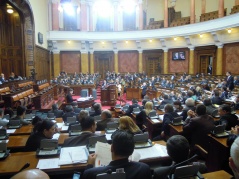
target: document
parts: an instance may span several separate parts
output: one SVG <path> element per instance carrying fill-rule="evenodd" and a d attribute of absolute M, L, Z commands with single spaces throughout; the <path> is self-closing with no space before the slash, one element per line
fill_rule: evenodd
<path fill-rule="evenodd" d="M 106 166 L 112 161 L 111 150 L 111 145 L 110 145 L 106 143 L 98 142 L 96 143 L 95 152 L 97 155 L 95 162 L 95 167 Z"/>
<path fill-rule="evenodd" d="M 15 133 L 16 129 L 7 129 L 7 134 L 10 134 Z"/>
<path fill-rule="evenodd" d="M 62 128 L 64 124 L 65 123 L 56 123 L 58 127 L 58 128 Z"/>
<path fill-rule="evenodd" d="M 70 126 L 62 126 L 61 131 L 67 131 L 69 127 Z"/>
<path fill-rule="evenodd" d="M 158 123 L 161 122 L 157 119 L 151 119 L 154 123 Z"/>
<path fill-rule="evenodd" d="M 104 134 L 106 135 L 106 139 L 107 141 L 111 141 L 112 139 L 111 138 L 112 134 Z"/>
<path fill-rule="evenodd" d="M 58 166 L 59 158 L 54 158 L 52 159 L 41 159 L 39 160 L 36 168 L 43 169 L 49 169 L 56 168 L 60 168 L 59 164 Z"/>
<path fill-rule="evenodd" d="M 57 133 L 55 134 L 54 134 L 52 139 L 54 139 L 58 140 L 60 135 L 61 134 Z"/>
<path fill-rule="evenodd" d="M 146 148 L 139 149 L 135 149 L 133 154 L 132 155 L 132 159 L 134 158 L 138 158 L 138 156 L 136 157 L 134 156 L 139 154 L 140 156 L 140 160 L 142 160 L 156 158 L 168 156 L 166 148 L 167 147 L 159 144 L 155 144 L 154 146 Z"/>
<path fill-rule="evenodd" d="M 87 146 L 78 146 L 76 147 L 66 147 L 61 149 L 61 152 L 59 161 L 59 165 L 75 164 L 78 163 L 87 163 L 89 153 L 87 148 L 85 147 Z"/>
<path fill-rule="evenodd" d="M 159 120 L 163 121 L 163 119 L 164 115 L 159 115 Z"/>

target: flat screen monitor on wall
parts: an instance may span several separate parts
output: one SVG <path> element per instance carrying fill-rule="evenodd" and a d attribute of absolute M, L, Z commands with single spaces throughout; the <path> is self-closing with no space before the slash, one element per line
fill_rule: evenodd
<path fill-rule="evenodd" d="M 176 51 L 172 53 L 172 60 L 185 60 L 185 51 Z"/>

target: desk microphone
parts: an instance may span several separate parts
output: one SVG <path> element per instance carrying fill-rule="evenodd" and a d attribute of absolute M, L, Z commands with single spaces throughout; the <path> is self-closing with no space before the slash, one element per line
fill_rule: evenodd
<path fill-rule="evenodd" d="M 26 163 L 18 172 L 18 173 L 22 171 L 30 166 L 30 163 Z"/>

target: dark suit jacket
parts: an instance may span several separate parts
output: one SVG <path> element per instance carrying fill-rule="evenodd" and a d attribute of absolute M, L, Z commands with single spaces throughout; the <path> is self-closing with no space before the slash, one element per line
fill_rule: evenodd
<path fill-rule="evenodd" d="M 183 128 L 183 133 L 186 134 L 191 144 L 191 145 L 198 144 L 206 150 L 208 149 L 208 138 L 207 134 L 209 134 L 214 128 L 215 127 L 213 118 L 210 116 L 206 114 L 207 115 L 204 115 L 193 118 L 190 119 L 188 124 L 186 124 Z"/>
<path fill-rule="evenodd" d="M 211 99 L 212 100 L 212 104 L 222 105 L 222 104 L 224 100 L 220 97 L 218 96 L 219 97 L 216 96 Z"/>
<path fill-rule="evenodd" d="M 139 104 L 135 103 L 131 105 L 130 105 L 127 111 L 126 110 L 126 115 L 131 116 L 132 111 L 133 113 L 133 108 L 137 108 L 138 107 L 141 111 L 141 106 Z"/>
<path fill-rule="evenodd" d="M 222 125 L 224 125 L 222 124 L 226 125 L 225 131 L 226 130 L 231 130 L 231 128 L 237 126 L 235 125 L 239 125 L 238 117 L 234 114 L 233 114 L 227 113 L 229 114 L 226 114 L 220 117 L 220 119 L 218 123 L 215 124 Z"/>
<path fill-rule="evenodd" d="M 97 135 L 91 132 L 86 131 L 84 132 L 83 132 L 78 136 L 71 137 L 66 139 L 64 142 L 63 147 L 68 147 L 83 146 L 88 144 L 89 138 L 89 137 L 96 136 L 97 136 Z"/>
<path fill-rule="evenodd" d="M 72 103 L 74 101 L 71 94 L 67 94 L 66 97 L 66 102 L 68 103 Z"/>
<path fill-rule="evenodd" d="M 187 116 L 187 112 L 190 110 L 195 111 L 196 108 L 194 106 L 190 107 L 187 107 L 187 106 L 181 111 L 183 112 L 179 115 L 182 116 L 184 121 L 186 120 Z"/>
<path fill-rule="evenodd" d="M 164 99 L 158 107 L 158 109 L 163 109 L 166 104 L 173 104 L 173 100 L 171 99 Z"/>
<path fill-rule="evenodd" d="M 93 166 L 91 165 L 87 165 L 86 169 L 83 174 L 83 179 L 95 179 L 97 174 L 105 173 L 110 169 L 114 172 L 117 170 L 115 169 L 124 168 L 124 172 L 126 173 L 126 179 L 150 179 L 152 178 L 150 169 L 148 165 L 140 162 L 129 162 L 127 157 L 126 159 L 121 159 L 113 161 L 110 162 L 108 166 L 93 168 L 92 168 Z"/>
<path fill-rule="evenodd" d="M 175 112 L 171 112 L 173 113 L 165 113 L 163 119 L 162 128 L 162 132 L 163 130 L 165 135 L 169 136 L 170 130 L 169 125 L 171 122 L 175 117 L 179 117 L 179 115 Z"/>
<path fill-rule="evenodd" d="M 98 122 L 97 121 L 97 126 L 96 131 L 104 131 L 106 129 L 107 125 L 107 123 L 112 122 L 113 122 L 115 121 L 111 118 L 107 118 L 109 119 L 102 120 Z"/>
<path fill-rule="evenodd" d="M 41 133 L 34 133 L 30 135 L 26 143 L 25 147 L 25 151 L 36 151 L 39 147 L 40 149 L 40 144 L 42 139 L 49 139 L 47 138 Z"/>
<path fill-rule="evenodd" d="M 81 109 L 82 108 L 74 107 L 73 108 L 74 112 L 78 114 L 80 113 Z"/>
<path fill-rule="evenodd" d="M 92 113 L 90 113 L 90 116 L 94 117 L 95 116 L 101 115 L 101 112 L 103 111 L 95 111 Z"/>
<path fill-rule="evenodd" d="M 230 89 L 228 90 L 233 90 L 234 88 L 234 78 L 231 76 L 228 78 L 227 79 L 226 87 Z"/>
<path fill-rule="evenodd" d="M 72 117 L 76 116 L 75 112 L 71 111 L 73 112 L 66 112 L 62 117 L 64 122 L 68 121 L 67 120 L 67 117 Z"/>
<path fill-rule="evenodd" d="M 53 115 L 57 118 L 61 118 L 64 114 L 63 110 L 57 110 L 59 109 L 53 111 L 53 110 L 49 111 L 55 114 Z"/>

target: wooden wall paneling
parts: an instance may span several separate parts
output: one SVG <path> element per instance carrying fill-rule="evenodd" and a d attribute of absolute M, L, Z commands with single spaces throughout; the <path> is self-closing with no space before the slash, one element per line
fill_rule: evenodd
<path fill-rule="evenodd" d="M 188 73 L 189 67 L 189 49 L 187 48 L 181 48 L 179 49 L 170 49 L 168 52 L 168 59 L 169 73 L 184 73 L 184 72 Z M 176 51 L 185 51 L 185 60 L 176 60 L 178 61 L 172 60 L 172 53 Z"/>
<path fill-rule="evenodd" d="M 61 51 L 60 54 L 61 67 L 61 71 L 64 71 L 70 74 L 79 73 L 81 72 L 81 55 L 80 51 L 69 51 L 71 52 L 65 51 Z"/>
<path fill-rule="evenodd" d="M 49 52 L 50 54 L 49 50 L 43 48 L 39 46 L 35 46 L 35 54 L 36 52 L 35 59 L 35 70 L 37 74 L 36 77 L 37 80 L 40 80 L 45 79 L 50 80 L 50 59 Z"/>
<path fill-rule="evenodd" d="M 138 51 L 122 51 L 118 53 L 119 57 L 118 55 L 119 67 L 119 73 L 125 73 L 129 72 L 131 73 L 140 71 L 139 70 L 139 56 Z"/>
<path fill-rule="evenodd" d="M 230 44 L 225 44 L 223 48 L 223 74 L 224 74 L 228 71 L 232 73 L 233 74 L 239 74 L 239 43 L 234 43 Z"/>
<path fill-rule="evenodd" d="M 145 51 L 143 52 L 144 56 L 144 63 L 143 61 L 144 68 L 143 70 L 145 71 L 147 75 L 154 75 L 161 74 L 163 71 L 163 56 L 164 54 L 162 50 L 152 50 L 148 51 Z M 152 68 L 148 67 L 151 66 L 152 66 Z"/>

